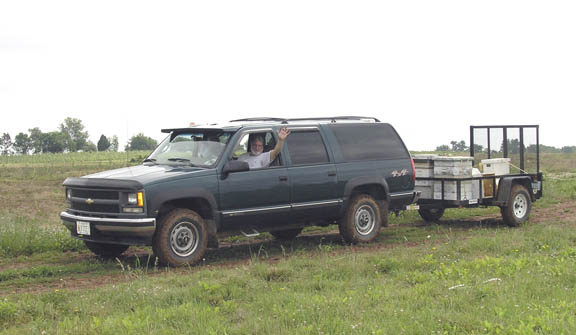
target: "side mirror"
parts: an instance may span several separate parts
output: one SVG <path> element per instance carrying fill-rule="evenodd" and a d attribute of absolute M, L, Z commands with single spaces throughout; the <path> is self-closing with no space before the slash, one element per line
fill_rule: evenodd
<path fill-rule="evenodd" d="M 249 167 L 248 163 L 244 161 L 234 160 L 230 160 L 225 164 L 222 173 L 225 178 L 229 173 L 235 172 L 238 172 L 249 171 Z"/>

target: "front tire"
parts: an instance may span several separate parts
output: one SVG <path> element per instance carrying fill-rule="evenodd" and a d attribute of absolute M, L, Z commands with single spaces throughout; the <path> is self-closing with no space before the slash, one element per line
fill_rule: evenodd
<path fill-rule="evenodd" d="M 186 209 L 175 209 L 162 218 L 153 239 L 153 251 L 161 263 L 176 267 L 188 264 L 195 264 L 202 258 L 207 248 L 208 238 L 208 234 L 206 225 L 202 217 L 194 211 Z"/>
<path fill-rule="evenodd" d="M 345 242 L 352 244 L 359 243 L 368 243 L 375 239 L 379 232 L 382 224 L 382 217 L 381 208 L 387 208 L 387 206 L 380 206 L 371 196 L 364 194 L 353 196 L 343 217 L 338 222 L 340 233 Z"/>
<path fill-rule="evenodd" d="M 523 224 L 528 218 L 531 211 L 531 198 L 529 193 L 527 189 L 522 185 L 518 184 L 513 186 L 510 193 L 510 197 L 508 201 L 508 205 L 504 207 L 501 207 L 501 212 L 504 222 L 508 225 L 512 227 L 517 227 Z"/>
<path fill-rule="evenodd" d="M 127 245 L 123 245 L 104 243 L 100 243 L 88 241 L 84 241 L 84 243 L 89 250 L 95 254 L 103 258 L 112 258 L 120 256 L 124 252 L 130 247 Z"/>

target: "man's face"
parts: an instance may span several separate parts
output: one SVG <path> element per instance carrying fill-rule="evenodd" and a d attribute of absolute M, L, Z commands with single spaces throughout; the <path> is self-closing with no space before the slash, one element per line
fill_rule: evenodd
<path fill-rule="evenodd" d="M 252 142 L 251 147 L 251 151 L 252 155 L 258 155 L 262 153 L 263 149 L 263 142 L 259 140 L 256 140 Z"/>

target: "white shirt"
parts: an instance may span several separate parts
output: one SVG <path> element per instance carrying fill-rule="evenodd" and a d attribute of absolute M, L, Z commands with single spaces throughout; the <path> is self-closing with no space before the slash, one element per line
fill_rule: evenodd
<path fill-rule="evenodd" d="M 258 155 L 252 155 L 249 153 L 244 154 L 239 157 L 238 158 L 239 161 L 244 161 L 248 163 L 250 170 L 254 169 L 265 168 L 269 166 L 270 162 L 270 152 L 268 151 L 269 152 L 264 152 Z"/>

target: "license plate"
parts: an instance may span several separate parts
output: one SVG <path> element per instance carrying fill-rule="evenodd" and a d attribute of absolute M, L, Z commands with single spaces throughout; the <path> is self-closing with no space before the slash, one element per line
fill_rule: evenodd
<path fill-rule="evenodd" d="M 77 234 L 80 235 L 90 235 L 90 223 L 88 222 L 78 221 L 76 222 L 77 230 Z"/>

